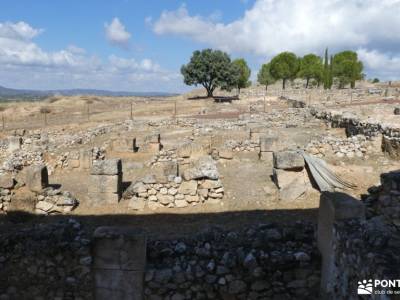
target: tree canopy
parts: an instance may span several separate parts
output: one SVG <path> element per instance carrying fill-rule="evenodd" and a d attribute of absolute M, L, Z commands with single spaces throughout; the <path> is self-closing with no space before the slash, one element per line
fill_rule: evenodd
<path fill-rule="evenodd" d="M 272 84 L 276 82 L 276 80 L 271 74 L 270 70 L 271 64 L 269 63 L 265 64 L 263 64 L 257 76 L 257 79 L 260 84 L 265 85 L 267 91 L 268 88 L 268 85 Z"/>
<path fill-rule="evenodd" d="M 239 58 L 234 60 L 233 63 L 238 69 L 239 73 L 240 73 L 237 84 L 237 87 L 240 94 L 240 89 L 243 88 L 249 87 L 251 84 L 251 82 L 249 80 L 251 73 L 251 71 L 246 62 L 243 58 Z"/>
<path fill-rule="evenodd" d="M 299 61 L 295 54 L 290 52 L 282 52 L 274 57 L 271 61 L 270 71 L 272 75 L 275 79 L 282 79 L 282 86 L 285 90 L 286 80 L 291 79 L 295 79 L 299 69 Z"/>
<path fill-rule="evenodd" d="M 201 51 L 194 51 L 189 63 L 181 67 L 181 72 L 184 78 L 185 85 L 196 85 L 201 84 L 206 89 L 208 97 L 212 97 L 214 91 L 218 86 L 219 88 L 229 90 L 237 86 L 238 80 L 239 82 L 240 73 L 237 65 L 233 64 L 228 54 L 219 50 L 205 49 Z"/>
<path fill-rule="evenodd" d="M 344 88 L 346 84 L 350 84 L 351 88 L 355 88 L 355 81 L 363 78 L 363 66 L 362 62 L 358 60 L 357 52 L 352 51 L 344 51 L 334 55 L 332 63 L 332 68 L 333 76 L 338 79 L 339 88 Z"/>
<path fill-rule="evenodd" d="M 322 61 L 320 57 L 314 54 L 306 54 L 300 61 L 300 66 L 298 74 L 298 77 L 302 78 L 306 80 L 306 88 L 308 88 L 310 79 L 315 79 L 318 83 L 319 84 L 323 78 L 324 72 Z"/>

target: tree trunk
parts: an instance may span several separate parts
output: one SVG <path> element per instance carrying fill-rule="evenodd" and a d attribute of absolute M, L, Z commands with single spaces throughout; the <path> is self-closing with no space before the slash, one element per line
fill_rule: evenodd
<path fill-rule="evenodd" d="M 268 89 L 268 84 L 266 84 L 265 86 L 265 90 L 267 93 Z"/>
<path fill-rule="evenodd" d="M 282 82 L 282 87 L 284 91 L 285 89 L 286 81 L 285 77 Z"/>
<path fill-rule="evenodd" d="M 354 89 L 355 87 L 355 81 L 351 81 L 351 89 Z"/>
<path fill-rule="evenodd" d="M 206 88 L 207 92 L 207 97 L 213 97 L 213 89 L 211 88 Z"/>
<path fill-rule="evenodd" d="M 306 90 L 308 88 L 309 84 L 309 78 L 307 78 L 306 81 Z"/>

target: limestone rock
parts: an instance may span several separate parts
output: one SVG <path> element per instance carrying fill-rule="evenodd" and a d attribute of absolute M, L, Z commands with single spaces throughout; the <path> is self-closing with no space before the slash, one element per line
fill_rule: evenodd
<path fill-rule="evenodd" d="M 301 154 L 295 151 L 282 151 L 278 152 L 274 152 L 273 156 L 274 160 L 274 167 L 278 169 L 290 169 L 303 168 L 305 164 L 304 159 Z"/>
<path fill-rule="evenodd" d="M 5 173 L 7 174 L 0 174 L 0 188 L 7 189 L 9 189 L 13 188 L 14 184 L 14 180 L 11 174 Z"/>
<path fill-rule="evenodd" d="M 134 197 L 130 199 L 128 204 L 128 208 L 134 210 L 143 210 L 145 206 L 145 200 L 142 198 L 136 197 Z"/>
<path fill-rule="evenodd" d="M 189 195 L 196 195 L 197 189 L 197 182 L 193 180 L 189 181 L 183 181 L 179 188 L 178 191 L 180 194 Z"/>
<path fill-rule="evenodd" d="M 91 170 L 91 174 L 94 175 L 116 175 L 121 174 L 122 170 L 122 164 L 120 159 L 109 159 L 105 160 L 98 160 L 93 162 L 93 165 Z"/>

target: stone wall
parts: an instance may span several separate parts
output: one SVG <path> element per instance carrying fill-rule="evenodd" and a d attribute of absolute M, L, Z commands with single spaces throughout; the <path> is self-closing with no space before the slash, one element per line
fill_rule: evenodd
<path fill-rule="evenodd" d="M 149 174 L 143 178 L 132 183 L 124 193 L 123 198 L 129 200 L 128 208 L 136 210 L 142 210 L 147 208 L 154 210 L 161 207 L 180 208 L 186 207 L 190 205 L 197 205 L 203 203 L 220 203 L 224 195 L 224 189 L 221 180 L 219 180 L 219 175 L 215 161 L 209 156 L 202 156 L 197 160 L 189 162 L 184 169 L 177 162 L 171 161 L 166 161 L 155 165 L 149 170 Z"/>
<path fill-rule="evenodd" d="M 150 241 L 148 248 L 148 262 L 145 280 L 145 291 L 146 299 L 245 299 L 318 299 L 320 270 L 319 256 L 316 247 L 314 225 L 310 223 L 298 222 L 296 224 L 283 226 L 271 223 L 262 224 L 236 231 L 227 231 L 217 228 L 210 229 L 193 237 L 174 240 L 160 241 Z"/>
<path fill-rule="evenodd" d="M 282 227 L 273 223 L 266 223 L 231 231 L 226 231 L 219 228 L 212 228 L 189 237 L 165 240 L 151 239 L 147 244 L 147 264 L 143 289 L 145 299 L 297 299 L 318 299 L 320 268 L 319 257 L 315 241 L 315 225 L 304 221 Z M 120 241 L 108 242 L 110 257 L 106 258 L 103 244 L 96 245 L 95 239 L 99 239 L 99 235 L 84 227 L 77 221 L 70 219 L 50 224 L 27 225 L 15 227 L 0 235 L 0 299 L 93 299 L 99 288 L 103 289 L 105 282 L 116 291 L 121 291 L 116 280 L 106 281 L 102 269 L 96 260 L 101 259 L 108 263 L 117 257 L 114 252 L 120 249 Z M 129 273 L 132 269 L 123 269 L 127 276 L 125 282 L 121 276 L 121 284 L 131 282 L 135 289 L 135 293 L 140 294 L 141 277 L 130 277 Z M 111 235 L 104 235 L 108 240 Z M 131 252 L 139 251 L 132 248 Z M 97 280 L 94 285 L 93 278 Z"/>
<path fill-rule="evenodd" d="M 90 251 L 90 240 L 81 229 L 81 225 L 74 220 L 70 220 L 51 225 L 40 224 L 23 228 L 11 228 L 0 234 L 0 299 L 92 299 L 92 284 L 91 269 L 92 259 Z"/>
<path fill-rule="evenodd" d="M 357 289 L 359 281 L 368 280 L 382 279 L 392 280 L 400 278 L 400 258 L 397 253 L 400 248 L 400 200 L 400 173 L 396 172 L 381 175 L 382 184 L 378 187 L 370 187 L 369 194 L 364 197 L 362 203 L 366 209 L 366 218 L 357 218 L 337 219 L 331 228 L 332 236 L 332 243 L 327 245 L 333 250 L 332 262 L 334 267 L 329 270 L 332 277 L 327 288 L 329 299 L 357 299 Z M 372 299 L 391 299 L 389 295 L 372 295 Z"/>

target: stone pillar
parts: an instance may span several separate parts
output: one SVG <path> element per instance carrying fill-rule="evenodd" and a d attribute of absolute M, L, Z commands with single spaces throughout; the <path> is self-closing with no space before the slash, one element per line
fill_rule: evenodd
<path fill-rule="evenodd" d="M 97 300 L 140 300 L 144 299 L 143 293 L 144 277 L 146 262 L 146 238 L 144 234 L 132 228 L 110 227 L 98 227 L 94 233 L 94 243 L 93 252 L 94 260 L 93 264 L 94 280 L 94 298 Z"/>
<path fill-rule="evenodd" d="M 92 204 L 96 205 L 100 205 L 104 203 L 113 204 L 118 204 L 119 200 L 121 197 L 122 173 L 122 164 L 120 159 L 110 159 L 106 160 L 102 160 L 93 162 L 91 173 L 89 180 L 88 189 L 88 196 Z"/>
<path fill-rule="evenodd" d="M 272 162 L 273 160 L 273 152 L 279 150 L 278 143 L 278 138 L 274 136 L 273 137 L 267 136 L 261 136 L 259 139 L 260 147 L 259 158 L 264 161 L 268 161 Z"/>
<path fill-rule="evenodd" d="M 80 169 L 87 170 L 89 170 L 92 166 L 92 152 L 91 150 L 81 149 L 80 152 L 79 156 L 80 162 Z"/>
<path fill-rule="evenodd" d="M 34 165 L 36 166 L 31 166 L 27 168 L 26 175 L 26 186 L 33 192 L 39 193 L 45 188 L 48 186 L 48 171 L 46 166 L 42 165 Z"/>
<path fill-rule="evenodd" d="M 149 152 L 153 153 L 157 153 L 162 149 L 161 138 L 161 137 L 159 133 L 154 133 L 156 134 L 152 134 L 145 137 L 145 145 L 146 143 L 145 149 Z"/>
<path fill-rule="evenodd" d="M 332 299 L 331 290 L 335 272 L 334 251 L 333 247 L 334 227 L 335 222 L 340 221 L 354 219 L 361 219 L 365 218 L 365 207 L 362 202 L 346 194 L 342 193 L 322 192 L 320 199 L 320 205 L 318 215 L 318 221 L 317 244 L 322 256 L 321 285 L 321 299 Z"/>
<path fill-rule="evenodd" d="M 22 141 L 21 137 L 16 136 L 12 136 L 8 138 L 8 150 L 9 152 L 13 152 L 20 149 L 21 147 Z"/>

